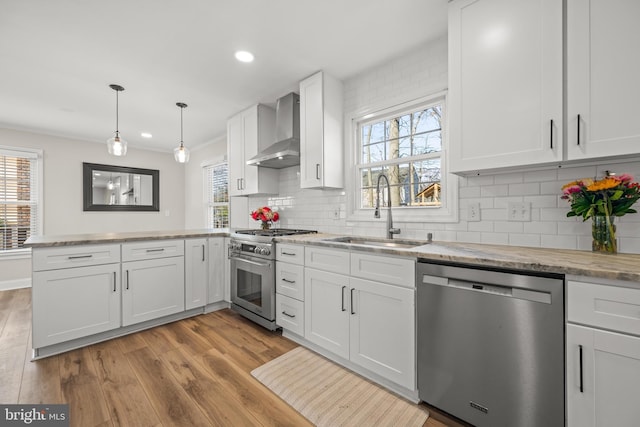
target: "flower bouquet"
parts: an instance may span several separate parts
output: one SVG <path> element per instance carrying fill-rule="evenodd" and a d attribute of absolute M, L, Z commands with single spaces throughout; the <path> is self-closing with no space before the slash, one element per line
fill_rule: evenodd
<path fill-rule="evenodd" d="M 268 230 L 273 222 L 277 222 L 279 219 L 279 213 L 274 211 L 270 208 L 266 206 L 257 209 L 251 213 L 252 220 L 261 221 L 261 228 L 264 230 Z"/>
<path fill-rule="evenodd" d="M 562 188 L 563 194 L 562 198 L 568 200 L 571 205 L 570 211 L 567 213 L 567 217 L 582 216 L 583 221 L 593 218 L 592 232 L 593 238 L 592 250 L 613 253 L 617 253 L 617 243 L 616 245 L 614 218 L 623 216 L 628 213 L 636 213 L 632 206 L 640 197 L 640 186 L 637 182 L 633 182 L 633 177 L 629 174 L 622 174 L 618 176 L 606 174 L 607 176 L 599 180 L 587 178 L 565 184 Z"/>

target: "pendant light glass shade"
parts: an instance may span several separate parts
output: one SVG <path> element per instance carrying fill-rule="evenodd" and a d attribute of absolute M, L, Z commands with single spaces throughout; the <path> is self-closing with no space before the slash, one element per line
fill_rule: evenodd
<path fill-rule="evenodd" d="M 181 109 L 181 138 L 180 145 L 174 149 L 174 157 L 177 162 L 182 163 L 188 163 L 190 155 L 190 151 L 184 146 L 183 139 L 183 109 L 187 107 L 187 104 L 179 102 L 175 104 Z"/>
<path fill-rule="evenodd" d="M 124 90 L 124 87 L 114 84 L 109 85 L 116 93 L 116 130 L 114 136 L 107 140 L 107 145 L 109 154 L 116 156 L 125 156 L 127 152 L 127 141 L 123 139 L 120 135 L 118 127 L 119 123 L 119 112 L 118 93 Z"/>

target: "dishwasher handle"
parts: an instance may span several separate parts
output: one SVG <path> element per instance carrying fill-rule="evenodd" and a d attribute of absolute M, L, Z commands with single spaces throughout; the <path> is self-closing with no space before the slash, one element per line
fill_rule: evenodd
<path fill-rule="evenodd" d="M 421 283 L 453 288 L 465 291 L 470 291 L 500 296 L 520 299 L 542 303 L 551 304 L 551 294 L 547 292 L 524 289 L 513 287 L 462 280 L 423 274 Z"/>

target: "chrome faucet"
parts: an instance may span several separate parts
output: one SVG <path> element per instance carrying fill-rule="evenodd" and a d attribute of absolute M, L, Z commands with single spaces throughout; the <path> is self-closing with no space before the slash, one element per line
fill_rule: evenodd
<path fill-rule="evenodd" d="M 381 173 L 378 178 L 377 182 L 376 191 L 376 203 L 374 213 L 374 218 L 380 218 L 380 182 L 383 177 L 386 181 L 387 189 L 388 211 L 386 230 L 387 228 L 387 239 L 393 239 L 393 234 L 398 234 L 402 231 L 398 228 L 393 228 L 392 211 L 391 203 L 390 184 L 388 179 L 386 175 Z"/>

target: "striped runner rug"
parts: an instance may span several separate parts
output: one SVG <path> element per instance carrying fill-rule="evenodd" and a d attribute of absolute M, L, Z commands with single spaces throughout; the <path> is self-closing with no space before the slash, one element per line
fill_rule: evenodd
<path fill-rule="evenodd" d="M 405 400 L 303 347 L 298 347 L 283 355 L 253 370 L 252 375 L 310 421 L 317 426 L 423 426 L 429 415 L 427 410 Z"/>

